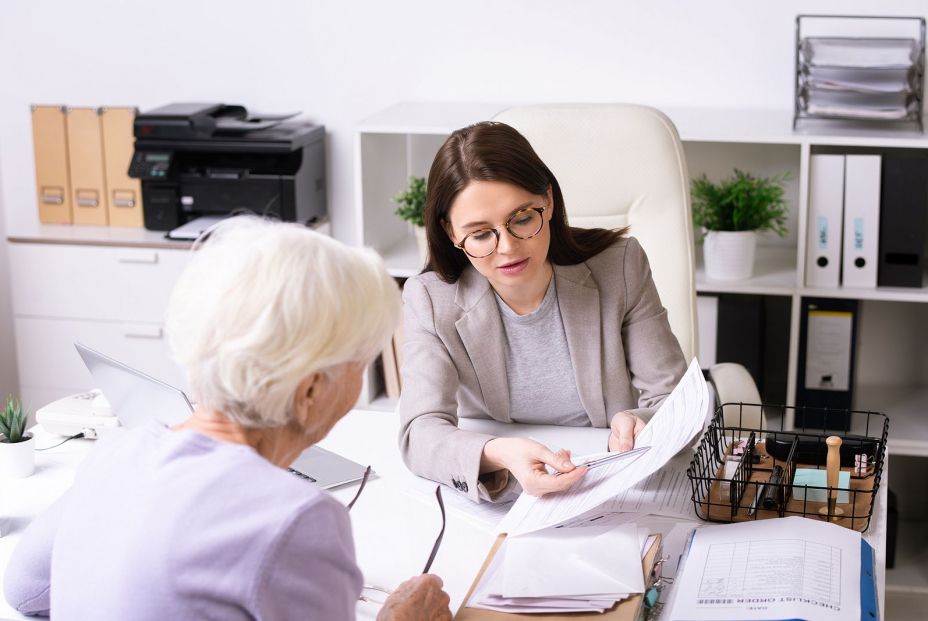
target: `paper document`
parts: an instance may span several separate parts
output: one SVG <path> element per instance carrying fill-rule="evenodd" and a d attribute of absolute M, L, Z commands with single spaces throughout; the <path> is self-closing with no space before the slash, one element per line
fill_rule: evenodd
<path fill-rule="evenodd" d="M 640 563 L 656 540 L 647 529 L 628 522 L 620 525 L 601 523 L 594 527 L 574 528 L 552 528 L 520 536 L 505 538 L 467 603 L 467 606 L 512 613 L 528 613 L 603 612 L 633 594 L 642 593 L 645 585 Z"/>
<path fill-rule="evenodd" d="M 870 68 L 909 68 L 913 66 L 918 56 L 919 46 L 915 39 L 899 38 L 840 38 L 836 37 L 820 38 L 811 37 L 803 39 L 801 46 L 802 60 L 815 67 Z"/>
<path fill-rule="evenodd" d="M 694 436 L 702 430 L 706 421 L 708 398 L 708 389 L 697 360 L 695 358 L 686 373 L 635 440 L 636 448 L 650 446 L 650 450 L 627 459 L 614 461 L 588 471 L 578 483 L 568 490 L 539 498 L 523 493 L 500 524 L 497 531 L 513 535 L 535 531 L 571 520 L 614 500 L 618 496 L 642 481 L 662 467 L 691 442 Z"/>
<path fill-rule="evenodd" d="M 860 618 L 861 537 L 858 532 L 822 521 L 798 517 L 789 517 L 705 527 L 696 530 L 685 559 L 675 581 L 669 621 L 705 621 L 799 619 L 814 619 L 818 621 L 845 621 Z"/>

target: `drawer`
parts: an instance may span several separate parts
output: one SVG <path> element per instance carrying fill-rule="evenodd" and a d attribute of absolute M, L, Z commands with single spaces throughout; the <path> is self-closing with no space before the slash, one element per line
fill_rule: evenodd
<path fill-rule="evenodd" d="M 189 251 L 183 250 L 16 243 L 9 244 L 12 303 L 14 315 L 23 316 L 146 322 L 162 323 L 170 291 L 189 259 Z"/>
<path fill-rule="evenodd" d="M 68 393 L 82 391 L 93 387 L 92 380 L 73 344 L 78 341 L 87 346 L 169 384 L 186 390 L 186 384 L 182 370 L 171 358 L 164 332 L 161 324 L 81 321 L 25 317 L 14 317 L 18 370 L 21 385 L 34 389 L 62 389 Z"/>

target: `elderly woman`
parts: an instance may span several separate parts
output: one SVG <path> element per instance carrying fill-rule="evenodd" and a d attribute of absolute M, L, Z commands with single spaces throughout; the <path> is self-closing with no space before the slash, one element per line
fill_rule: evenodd
<path fill-rule="evenodd" d="M 170 429 L 151 423 L 100 443 L 81 466 L 72 488 L 54 507 L 31 523 L 13 555 L 4 579 L 7 601 L 25 614 L 53 614 L 56 619 L 134 620 L 195 619 L 315 619 L 331 621 L 353 618 L 362 586 L 346 508 L 325 492 L 288 473 L 287 466 L 305 449 L 322 439 L 357 401 L 363 370 L 393 330 L 400 314 L 398 290 L 373 252 L 351 249 L 299 226 L 239 218 L 217 229 L 193 258 L 174 290 L 169 306 L 167 327 L 176 357 L 184 365 L 197 407 L 189 421 Z M 379 620 L 450 619 L 448 600 L 436 575 L 407 580 L 385 601 Z"/>

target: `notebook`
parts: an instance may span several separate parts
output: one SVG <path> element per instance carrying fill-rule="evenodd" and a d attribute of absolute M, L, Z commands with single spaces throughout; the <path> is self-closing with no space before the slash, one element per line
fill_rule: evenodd
<path fill-rule="evenodd" d="M 193 411 L 193 405 L 182 390 L 156 379 L 129 366 L 76 342 L 75 347 L 92 376 L 97 387 L 101 389 L 121 425 L 127 428 L 133 428 L 153 420 L 168 426 L 175 425 L 187 419 Z M 365 470 L 364 466 L 320 447 L 312 446 L 301 453 L 290 467 L 291 472 L 324 489 L 329 489 L 361 480 Z"/>

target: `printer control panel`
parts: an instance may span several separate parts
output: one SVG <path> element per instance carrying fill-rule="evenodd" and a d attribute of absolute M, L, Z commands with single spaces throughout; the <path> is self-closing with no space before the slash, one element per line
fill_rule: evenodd
<path fill-rule="evenodd" d="M 168 151 L 137 151 L 134 153 L 129 170 L 129 176 L 133 178 L 157 180 L 158 179 L 166 179 L 169 173 L 173 157 L 173 153 Z"/>

